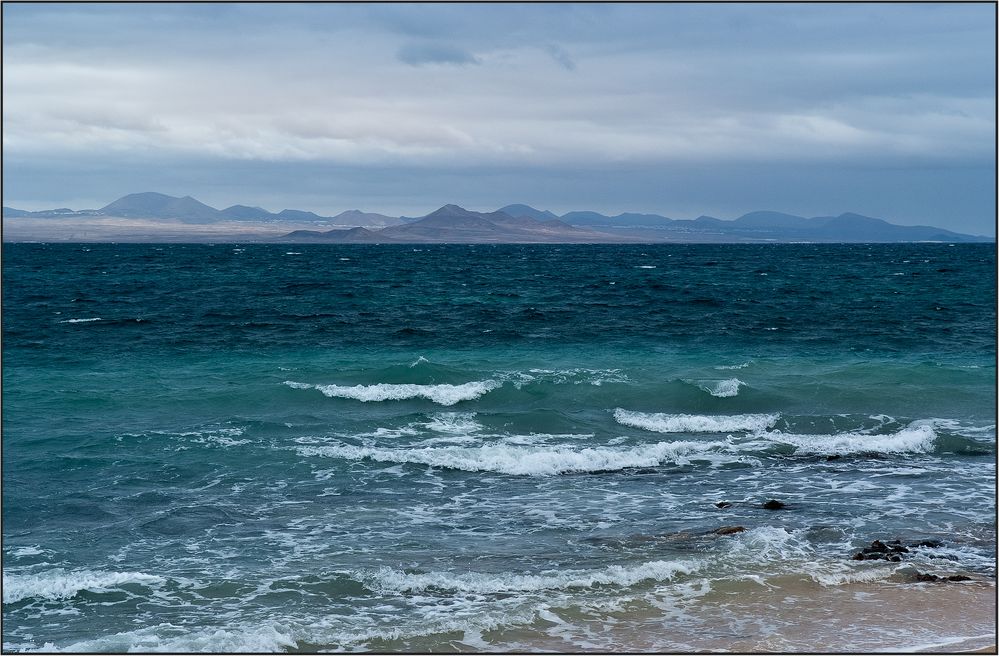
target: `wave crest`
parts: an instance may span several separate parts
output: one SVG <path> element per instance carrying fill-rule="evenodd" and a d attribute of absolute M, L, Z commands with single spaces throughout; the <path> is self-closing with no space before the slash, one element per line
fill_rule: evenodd
<path fill-rule="evenodd" d="M 924 453 L 931 452 L 937 436 L 932 427 L 926 424 L 910 426 L 893 434 L 877 435 L 858 433 L 842 433 L 827 435 L 786 434 L 778 432 L 761 432 L 759 436 L 773 442 L 787 444 L 795 447 L 798 454 L 830 455 L 847 455 L 867 453 L 888 454 Z"/>
<path fill-rule="evenodd" d="M 612 565 L 598 570 L 575 570 L 547 571 L 537 574 L 522 574 L 504 573 L 492 574 L 472 572 L 460 573 L 444 572 L 408 573 L 386 567 L 370 572 L 360 574 L 360 578 L 375 585 L 382 590 L 396 592 L 418 592 L 433 589 L 478 594 L 488 594 L 512 592 L 530 592 L 556 589 L 585 588 L 597 585 L 633 586 L 644 581 L 670 581 L 680 574 L 692 574 L 699 569 L 700 563 L 694 560 L 672 561 L 658 560 L 631 566 Z"/>
<path fill-rule="evenodd" d="M 295 389 L 316 389 L 328 397 L 353 399 L 363 402 L 374 402 L 390 400 L 402 400 L 418 398 L 426 398 L 440 405 L 449 406 L 463 401 L 475 399 L 502 386 L 500 382 L 493 380 L 485 380 L 455 385 L 449 384 L 391 384 L 383 383 L 368 385 L 345 386 L 339 385 L 316 385 L 284 380 L 284 384 Z"/>
<path fill-rule="evenodd" d="M 612 471 L 637 467 L 652 467 L 667 462 L 686 465 L 690 457 L 729 447 L 728 442 L 693 442 L 679 441 L 657 443 L 629 449 L 600 447 L 579 449 L 567 446 L 539 447 L 503 445 L 486 445 L 479 447 L 452 447 L 405 449 L 390 449 L 347 445 L 298 447 L 298 453 L 307 456 L 319 456 L 355 460 L 367 459 L 382 462 L 409 463 L 469 471 L 484 471 L 515 475 L 546 476 L 563 474 Z"/>
<path fill-rule="evenodd" d="M 696 433 L 701 432 L 716 433 L 746 431 L 756 431 L 772 428 L 781 415 L 777 414 L 707 415 L 669 414 L 661 413 L 645 413 L 617 408 L 614 413 L 615 420 L 620 424 L 662 433 Z"/>
<path fill-rule="evenodd" d="M 72 598 L 81 591 L 105 592 L 118 587 L 123 584 L 134 583 L 146 586 L 159 585 L 167 581 L 163 577 L 136 572 L 117 572 L 82 570 L 68 572 L 62 569 L 56 569 L 34 574 L 3 574 L 3 603 L 13 603 L 30 598 L 54 600 Z"/>

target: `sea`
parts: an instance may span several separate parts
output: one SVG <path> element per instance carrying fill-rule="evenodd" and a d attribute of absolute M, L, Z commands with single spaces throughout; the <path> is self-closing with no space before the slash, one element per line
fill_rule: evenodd
<path fill-rule="evenodd" d="M 2 463 L 3 651 L 98 652 L 813 651 L 930 650 L 995 640 L 996 516 L 996 244 L 495 245 L 105 244 L 5 243 L 2 252 Z"/>

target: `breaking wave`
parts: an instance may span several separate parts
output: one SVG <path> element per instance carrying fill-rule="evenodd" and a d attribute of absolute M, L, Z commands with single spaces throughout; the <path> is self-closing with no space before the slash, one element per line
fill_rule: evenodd
<path fill-rule="evenodd" d="M 739 388 L 747 383 L 735 378 L 718 381 L 704 381 L 699 387 L 713 396 L 722 398 L 738 396 Z"/>
<path fill-rule="evenodd" d="M 932 426 L 925 424 L 910 426 L 895 433 L 882 435 L 857 433 L 842 433 L 827 435 L 786 434 L 778 432 L 765 432 L 757 435 L 773 442 L 787 444 L 795 447 L 798 454 L 830 455 L 847 455 L 867 453 L 882 454 L 926 453 L 931 451 L 937 436 Z"/>
<path fill-rule="evenodd" d="M 575 448 L 567 446 L 539 447 L 504 445 L 486 445 L 479 447 L 453 447 L 402 449 L 391 449 L 346 445 L 297 447 L 298 453 L 307 456 L 319 456 L 353 460 L 367 459 L 381 462 L 410 463 L 468 471 L 487 471 L 514 475 L 547 476 L 569 473 L 603 472 L 638 467 L 652 467 L 665 463 L 682 464 L 699 455 L 729 447 L 729 442 L 693 442 L 679 441 L 658 443 L 632 448 Z"/>
<path fill-rule="evenodd" d="M 284 380 L 284 384 L 295 389 L 316 389 L 328 397 L 353 399 L 363 402 L 425 398 L 441 405 L 448 406 L 464 401 L 475 399 L 502 386 L 500 382 L 493 380 L 485 380 L 455 385 L 447 384 L 388 384 L 384 383 L 368 385 L 342 386 L 333 384 L 329 385 L 316 385 Z"/>
<path fill-rule="evenodd" d="M 719 416 L 657 413 L 645 413 L 617 408 L 614 413 L 614 417 L 617 422 L 624 425 L 662 433 L 693 433 L 702 432 L 715 433 L 745 431 L 757 431 L 773 427 L 779 418 L 780 414 L 758 414 L 724 415 Z"/>
<path fill-rule="evenodd" d="M 82 591 L 105 592 L 125 584 L 139 584 L 145 586 L 159 585 L 167 581 L 163 577 L 135 572 L 117 572 L 82 570 L 66 572 L 62 568 L 34 574 L 3 574 L 3 603 L 12 603 L 31 598 L 53 600 L 71 598 Z"/>
<path fill-rule="evenodd" d="M 631 566 L 612 565 L 598 570 L 575 570 L 547 571 L 537 574 L 524 574 L 502 573 L 492 574 L 472 572 L 455 573 L 449 572 L 409 573 L 386 567 L 371 572 L 351 574 L 384 591 L 399 592 L 418 592 L 430 590 L 443 590 L 477 594 L 489 594 L 513 592 L 529 592 L 558 589 L 583 588 L 600 585 L 632 586 L 645 581 L 670 581 L 680 574 L 691 574 L 699 570 L 701 562 L 693 560 L 671 561 L 658 560 Z"/>

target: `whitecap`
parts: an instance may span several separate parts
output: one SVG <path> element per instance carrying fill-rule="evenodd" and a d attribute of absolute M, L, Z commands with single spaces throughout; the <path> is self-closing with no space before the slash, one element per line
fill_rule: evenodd
<path fill-rule="evenodd" d="M 346 445 L 297 447 L 298 452 L 305 456 L 319 456 L 353 460 L 370 460 L 382 462 L 410 463 L 475 472 L 479 471 L 531 476 L 548 476 L 569 473 L 602 472 L 638 467 L 652 467 L 664 463 L 687 464 L 690 459 L 714 450 L 721 450 L 730 448 L 729 442 L 663 442 L 631 448 L 582 448 L 567 446 L 527 446 L 504 444 L 493 444 L 476 447 L 459 447 L 392 449 Z"/>
<path fill-rule="evenodd" d="M 69 319 L 60 321 L 57 323 L 84 323 L 102 321 L 102 318 L 97 317 L 93 318 L 89 318 Z"/>
<path fill-rule="evenodd" d="M 429 385 L 421 384 L 382 384 L 346 386 L 336 385 L 315 385 L 286 380 L 283 384 L 296 389 L 317 389 L 327 397 L 354 399 L 363 402 L 425 398 L 441 405 L 450 406 L 462 401 L 473 400 L 503 385 L 494 379 L 484 381 L 474 381 L 458 385 L 444 384 Z"/>
<path fill-rule="evenodd" d="M 748 361 L 737 365 L 719 365 L 714 367 L 714 369 L 719 370 L 736 370 L 745 368 L 751 365 L 751 362 Z"/>
<path fill-rule="evenodd" d="M 620 424 L 662 433 L 691 433 L 702 432 L 717 433 L 743 431 L 757 431 L 773 427 L 781 415 L 775 414 L 708 415 L 672 414 L 658 413 L 645 413 L 617 408 L 614 413 L 615 420 Z"/>
<path fill-rule="evenodd" d="M 717 381 L 701 381 L 705 383 L 698 386 L 703 390 L 714 396 L 720 398 L 733 397 L 737 395 L 741 386 L 746 385 L 746 383 L 736 378 Z"/>
<path fill-rule="evenodd" d="M 450 412 L 442 412 L 430 416 L 431 421 L 425 424 L 426 428 L 437 432 L 450 433 L 468 433 L 480 431 L 484 427 L 473 419 L 477 415 L 473 412 L 466 413 Z"/>
<path fill-rule="evenodd" d="M 116 572 L 84 570 L 68 571 L 60 568 L 33 574 L 3 574 L 3 603 L 12 603 L 31 598 L 54 600 L 71 598 L 82 591 L 103 592 L 131 583 L 146 586 L 160 585 L 166 581 L 163 577 L 137 572 Z"/>
<path fill-rule="evenodd" d="M 929 424 L 913 424 L 893 434 L 876 435 L 860 433 L 846 433 L 809 435 L 805 434 L 785 434 L 778 431 L 757 433 L 757 436 L 773 442 L 787 444 L 795 447 L 798 454 L 830 455 L 845 455 L 866 453 L 889 454 L 924 453 L 931 451 L 937 434 Z"/>

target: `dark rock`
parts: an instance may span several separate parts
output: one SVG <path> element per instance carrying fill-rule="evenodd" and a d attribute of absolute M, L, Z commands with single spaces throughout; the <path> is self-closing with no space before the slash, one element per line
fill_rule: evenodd
<path fill-rule="evenodd" d="M 840 459 L 843 457 L 842 456 L 838 454 L 834 454 L 832 455 L 828 455 L 826 458 L 827 461 L 831 461 Z"/>
<path fill-rule="evenodd" d="M 714 504 L 716 507 L 721 508 L 727 508 L 732 506 L 732 503 L 727 501 L 719 501 Z"/>
<path fill-rule="evenodd" d="M 927 539 L 916 542 L 912 542 L 908 543 L 908 546 L 913 547 L 917 547 L 938 548 L 943 546 L 943 543 L 939 540 L 931 539 Z"/>
<path fill-rule="evenodd" d="M 769 510 L 777 510 L 785 508 L 786 504 L 778 500 L 774 499 L 770 499 L 762 505 L 763 508 Z"/>
<path fill-rule="evenodd" d="M 715 530 L 714 533 L 720 535 L 728 535 L 743 532 L 746 530 L 743 526 L 724 526 Z"/>
<path fill-rule="evenodd" d="M 879 540 L 874 540 L 869 547 L 863 548 L 861 552 L 853 555 L 850 559 L 857 560 L 885 560 L 891 562 L 901 562 L 901 553 L 909 553 L 909 549 L 904 546 L 897 540 L 886 543 Z"/>
<path fill-rule="evenodd" d="M 956 582 L 969 581 L 974 580 L 970 577 L 965 575 L 959 575 L 940 576 L 916 572 L 914 578 L 918 582 Z"/>

